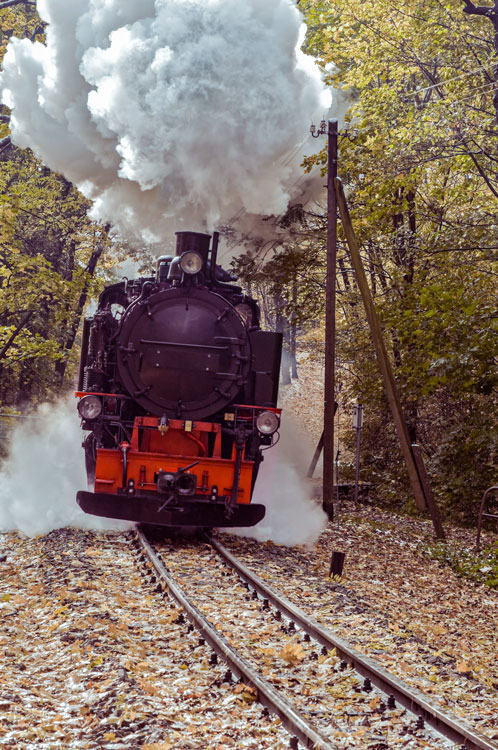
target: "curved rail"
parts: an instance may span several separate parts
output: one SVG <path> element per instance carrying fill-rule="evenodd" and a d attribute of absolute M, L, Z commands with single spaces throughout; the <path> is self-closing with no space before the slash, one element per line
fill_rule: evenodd
<path fill-rule="evenodd" d="M 265 680 L 242 658 L 238 654 L 195 605 L 190 602 L 180 587 L 168 572 L 163 562 L 142 531 L 136 530 L 136 538 L 145 555 L 153 566 L 157 579 L 165 586 L 172 597 L 184 610 L 188 617 L 211 647 L 228 665 L 234 674 L 249 684 L 257 690 L 258 700 L 272 712 L 279 716 L 285 727 L 301 741 L 305 747 L 321 750 L 335 750 L 328 740 L 316 730 Z"/>
<path fill-rule="evenodd" d="M 330 649 L 335 648 L 338 655 L 347 662 L 362 676 L 369 679 L 378 689 L 395 699 L 408 710 L 421 717 L 438 732 L 454 742 L 461 745 L 462 750 L 498 750 L 498 744 L 475 730 L 464 722 L 453 716 L 449 715 L 430 702 L 425 695 L 390 673 L 371 658 L 360 652 L 343 639 L 337 636 L 307 615 L 287 599 L 277 592 L 242 563 L 215 538 L 209 538 L 211 545 L 230 567 L 258 593 L 318 642 Z"/>

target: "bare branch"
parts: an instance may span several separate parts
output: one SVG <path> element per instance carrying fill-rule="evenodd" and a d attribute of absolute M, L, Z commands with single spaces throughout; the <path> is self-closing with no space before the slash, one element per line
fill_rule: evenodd
<path fill-rule="evenodd" d="M 7 136 L 2 139 L 0 139 L 0 154 L 12 145 L 10 136 Z"/>
<path fill-rule="evenodd" d="M 12 6 L 22 4 L 31 6 L 36 9 L 36 2 L 33 0 L 3 0 L 0 4 L 0 10 Z"/>
<path fill-rule="evenodd" d="M 29 321 L 34 313 L 32 310 L 27 312 L 27 313 L 20 322 L 14 330 L 3 347 L 0 351 L 0 360 L 4 358 L 8 350 L 12 345 L 19 334 Z"/>
<path fill-rule="evenodd" d="M 468 14 L 479 15 L 491 18 L 496 15 L 496 8 L 488 6 L 475 6 L 471 0 L 464 0 L 465 6 L 463 12 Z"/>

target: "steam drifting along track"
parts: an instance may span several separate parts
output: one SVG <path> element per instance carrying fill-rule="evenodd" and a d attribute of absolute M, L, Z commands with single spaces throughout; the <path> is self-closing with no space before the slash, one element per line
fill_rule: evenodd
<path fill-rule="evenodd" d="M 339 638 L 313 621 L 244 566 L 215 539 L 210 540 L 212 548 L 222 560 L 224 570 L 215 572 L 221 563 L 212 557 L 205 568 L 202 559 L 182 573 L 181 564 L 169 553 L 168 566 L 176 570 L 189 587 L 189 579 L 209 577 L 209 584 L 204 579 L 194 595 L 200 597 L 210 588 L 210 599 L 216 585 L 213 580 L 229 577 L 230 592 L 237 597 L 242 593 L 254 600 L 253 605 L 241 604 L 239 613 L 252 606 L 251 618 L 255 621 L 271 614 L 279 624 L 271 627 L 282 629 L 288 634 L 297 632 L 295 638 L 287 639 L 287 648 L 294 648 L 297 655 L 296 666 L 305 653 L 296 640 L 300 630 L 305 642 L 312 639 L 322 645 L 321 671 L 316 680 L 327 678 L 325 695 L 317 703 L 316 696 L 304 689 L 304 695 L 292 693 L 292 699 L 283 698 L 284 691 L 276 688 L 283 686 L 284 680 L 274 674 L 263 680 L 259 664 L 255 667 L 238 654 L 188 598 L 164 567 L 164 563 L 143 534 L 139 532 L 138 539 L 142 548 L 149 557 L 159 579 L 168 589 L 212 647 L 229 665 L 234 673 L 257 690 L 260 702 L 279 715 L 286 726 L 306 747 L 337 748 L 346 746 L 335 741 L 335 737 L 358 731 L 358 746 L 367 740 L 376 742 L 368 747 L 390 747 L 378 733 L 393 731 L 385 728 L 389 715 L 398 730 L 410 740 L 409 747 L 425 746 L 428 738 L 433 747 L 456 747 L 472 750 L 498 750 L 497 744 L 432 704 L 418 691 L 413 689 Z M 336 726 L 344 707 L 323 709 L 323 701 L 330 703 L 330 694 L 337 699 L 341 681 L 347 680 L 357 695 L 355 711 L 345 714 L 343 731 L 332 731 L 330 724 Z M 218 627 L 225 630 L 231 625 L 230 616 L 221 612 L 220 598 L 216 597 Z M 249 591 L 243 589 L 226 569 L 227 564 L 235 571 Z M 262 642 L 271 628 L 263 622 L 258 626 Z M 425 722 L 439 734 L 427 734 Z M 249 642 L 251 638 L 248 631 L 245 636 L 233 636 Z M 316 651 L 305 656 L 317 659 Z M 300 680 L 290 677 L 290 681 L 300 685 Z M 325 722 L 326 730 L 315 728 Z M 367 732 L 363 727 L 373 724 L 373 728 Z M 289 695 L 289 679 L 284 690 Z M 251 644 L 257 650 L 261 643 Z M 243 647 L 245 653 L 248 647 L 247 642 Z M 361 686 L 358 675 L 364 680 Z M 293 704 L 302 704 L 294 709 Z"/>

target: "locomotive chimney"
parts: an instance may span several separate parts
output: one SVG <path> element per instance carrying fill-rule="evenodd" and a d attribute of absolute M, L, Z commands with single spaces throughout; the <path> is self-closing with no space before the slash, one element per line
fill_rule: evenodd
<path fill-rule="evenodd" d="M 199 253 L 203 259 L 205 264 L 207 263 L 210 243 L 211 235 L 187 231 L 175 232 L 176 236 L 176 256 L 179 257 L 185 252 L 192 251 Z"/>

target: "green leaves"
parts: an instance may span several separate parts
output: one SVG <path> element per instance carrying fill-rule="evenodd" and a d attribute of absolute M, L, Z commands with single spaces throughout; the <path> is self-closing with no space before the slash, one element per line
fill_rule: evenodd
<path fill-rule="evenodd" d="M 338 171 L 347 187 L 351 213 L 385 333 L 410 430 L 422 442 L 439 499 L 456 508 L 469 505 L 497 470 L 498 351 L 496 299 L 497 250 L 496 234 L 497 166 L 497 130 L 492 100 L 495 82 L 492 28 L 487 19 L 464 16 L 461 3 L 420 0 L 387 4 L 372 0 L 311 0 L 300 4 L 309 25 L 306 50 L 334 67 L 328 79 L 349 107 L 346 117 L 359 131 L 354 142 L 340 137 Z M 345 271 L 339 275 L 338 367 L 342 402 L 362 401 L 370 418 L 364 437 L 365 478 L 380 473 L 385 497 L 403 489 L 396 447 L 365 320 L 354 289 L 348 289 L 346 279 L 354 286 L 349 257 L 340 250 Z M 324 151 L 305 161 L 305 166 L 327 163 Z"/>

